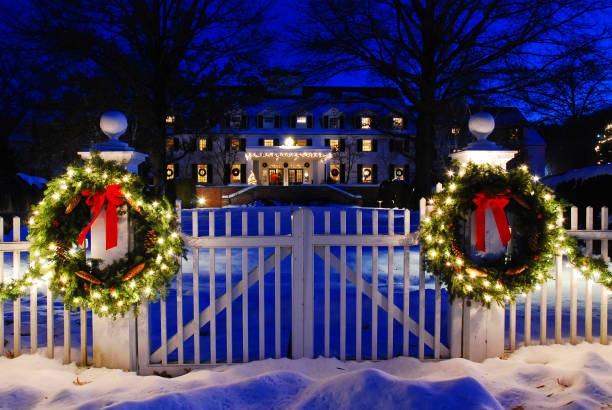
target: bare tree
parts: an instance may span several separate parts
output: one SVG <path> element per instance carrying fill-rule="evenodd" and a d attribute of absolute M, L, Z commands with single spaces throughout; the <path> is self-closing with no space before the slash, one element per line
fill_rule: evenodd
<path fill-rule="evenodd" d="M 344 147 L 343 151 L 339 146 L 337 149 L 332 150 L 332 157 L 335 163 L 339 164 L 344 167 L 345 174 L 344 175 L 344 183 L 349 183 L 352 170 L 358 160 L 361 156 L 361 152 L 358 152 L 357 147 L 357 139 L 349 137 L 344 139 Z"/>
<path fill-rule="evenodd" d="M 178 110 L 191 99 L 205 94 L 222 80 L 236 79 L 268 41 L 261 23 L 268 5 L 264 2 L 253 3 L 245 0 L 219 0 L 197 1 L 170 0 L 30 0 L 28 12 L 3 16 L 12 29 L 11 35 L 38 52 L 45 54 L 49 64 L 60 58 L 71 62 L 70 71 L 60 73 L 63 77 L 69 72 L 80 72 L 86 76 L 92 73 L 100 73 L 113 79 L 117 88 L 121 88 L 125 99 L 133 105 L 140 123 L 136 146 L 147 151 L 153 161 L 154 183 L 160 187 L 165 179 L 165 162 L 166 117 L 173 110 Z"/>
<path fill-rule="evenodd" d="M 345 0 L 311 0 L 306 3 L 300 25 L 296 29 L 295 43 L 304 56 L 305 65 L 316 68 L 312 74 L 331 75 L 347 71 L 364 70 L 371 72 L 377 78 L 400 89 L 406 104 L 405 109 L 413 114 L 416 127 L 416 181 L 418 194 L 427 194 L 434 183 L 434 124 L 450 105 L 478 96 L 508 94 L 532 85 L 539 79 L 537 74 L 559 58 L 558 45 L 568 32 L 575 33 L 589 29 L 593 32 L 592 23 L 583 25 L 583 18 L 610 7 L 609 3 L 589 0 L 372 0 L 361 2 Z M 602 31 L 607 30 L 602 20 Z"/>
<path fill-rule="evenodd" d="M 239 151 L 233 147 L 231 143 L 226 143 L 227 139 L 231 140 L 232 136 L 224 136 L 211 134 L 212 152 L 210 157 L 212 161 L 214 171 L 222 182 L 225 184 L 229 183 L 229 176 L 226 171 L 226 169 L 237 163 Z"/>
<path fill-rule="evenodd" d="M 532 89 L 520 91 L 517 96 L 528 103 L 531 110 L 542 115 L 544 121 L 551 121 L 559 124 L 571 119 L 576 119 L 608 105 L 612 102 L 612 57 L 603 52 L 601 48 L 592 46 L 577 50 L 570 51 L 567 56 L 550 67 L 543 79 L 542 83 Z"/>

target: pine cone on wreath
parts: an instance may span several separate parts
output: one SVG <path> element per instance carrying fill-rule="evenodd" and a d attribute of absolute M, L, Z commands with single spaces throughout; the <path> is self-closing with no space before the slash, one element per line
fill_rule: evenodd
<path fill-rule="evenodd" d="M 453 253 L 455 257 L 461 257 L 463 253 L 462 253 L 456 240 L 454 238 L 451 242 L 451 248 Z"/>
<path fill-rule="evenodd" d="M 527 244 L 529 248 L 532 252 L 536 252 L 538 250 L 538 246 L 540 234 L 536 232 L 532 232 L 528 235 L 527 240 Z"/>
<path fill-rule="evenodd" d="M 68 247 L 65 243 L 61 242 L 57 242 L 55 251 L 57 259 L 60 263 L 66 262 L 67 258 L 68 251 Z"/>
<path fill-rule="evenodd" d="M 81 198 L 81 196 L 76 196 L 71 200 L 65 210 L 65 214 L 70 214 L 76 207 L 80 202 Z"/>
<path fill-rule="evenodd" d="M 146 251 L 148 251 L 152 249 L 155 245 L 157 241 L 157 234 L 152 230 L 150 230 L 145 233 L 144 242 L 144 246 Z"/>

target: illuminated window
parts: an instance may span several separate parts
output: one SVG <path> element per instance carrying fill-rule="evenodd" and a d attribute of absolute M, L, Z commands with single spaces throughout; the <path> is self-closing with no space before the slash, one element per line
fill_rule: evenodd
<path fill-rule="evenodd" d="M 238 138 L 232 138 L 231 141 L 231 149 L 235 151 L 239 151 L 240 149 L 240 139 Z"/>
<path fill-rule="evenodd" d="M 295 145 L 303 147 L 308 145 L 308 143 L 307 139 L 297 139 Z"/>
<path fill-rule="evenodd" d="M 198 165 L 197 166 L 197 182 L 200 183 L 207 183 L 209 182 L 208 177 L 208 167 L 209 166 L 200 164 Z"/>
<path fill-rule="evenodd" d="M 401 117 L 393 117 L 393 128 L 396 129 L 401 129 L 403 126 L 403 118 Z"/>
<path fill-rule="evenodd" d="M 171 180 L 174 179 L 175 175 L 175 165 L 173 164 L 167 164 L 167 180 Z"/>
<path fill-rule="evenodd" d="M 307 117 L 305 116 L 297 116 L 296 119 L 296 124 L 300 124 L 305 125 L 307 124 Z"/>
<path fill-rule="evenodd" d="M 238 165 L 232 165 L 230 175 L 230 183 L 234 184 L 235 183 L 241 183 L 241 167 L 238 163 Z"/>
<path fill-rule="evenodd" d="M 339 140 L 337 139 L 332 139 L 334 140 L 330 140 L 330 147 L 332 152 L 336 152 L 339 151 Z"/>
<path fill-rule="evenodd" d="M 405 178 L 405 171 L 403 166 L 395 166 L 393 169 L 393 174 L 392 179 L 404 180 Z"/>
<path fill-rule="evenodd" d="M 174 147 L 174 139 L 170 138 L 171 139 L 166 139 L 166 151 L 172 151 Z"/>
<path fill-rule="evenodd" d="M 199 141 L 199 150 L 202 151 L 207 150 L 208 146 L 207 145 L 208 143 L 206 138 L 200 138 Z"/>
<path fill-rule="evenodd" d="M 455 134 L 459 134 L 461 130 L 459 129 L 461 128 L 455 128 L 457 127 L 451 129 L 451 133 L 457 135 Z"/>
<path fill-rule="evenodd" d="M 265 139 L 264 142 L 264 146 L 269 147 L 275 146 L 274 145 L 274 140 L 272 139 Z"/>
<path fill-rule="evenodd" d="M 364 165 L 362 168 L 362 182 L 365 183 L 372 183 L 373 181 L 373 167 L 370 165 Z"/>
<path fill-rule="evenodd" d="M 365 140 L 362 140 L 362 151 L 367 152 L 371 152 L 372 150 L 372 140 L 367 139 L 363 139 Z"/>
<path fill-rule="evenodd" d="M 171 124 L 175 122 L 175 117 L 176 116 L 171 115 L 167 116 L 165 121 L 167 124 Z"/>
<path fill-rule="evenodd" d="M 330 164 L 330 178 L 335 182 L 341 182 L 341 169 L 340 164 Z"/>
<path fill-rule="evenodd" d="M 371 117 L 361 117 L 361 129 L 370 129 L 371 127 Z"/>

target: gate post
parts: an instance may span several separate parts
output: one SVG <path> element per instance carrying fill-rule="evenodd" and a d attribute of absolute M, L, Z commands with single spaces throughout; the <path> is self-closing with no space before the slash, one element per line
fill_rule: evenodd
<path fill-rule="evenodd" d="M 92 315 L 93 338 L 93 366 L 98 367 L 103 367 L 136 370 L 137 364 L 136 339 L 136 326 L 134 316 L 131 311 L 127 317 L 120 317 L 115 320 L 109 318 Z M 125 165 L 128 173 L 137 173 L 138 165 L 144 161 L 147 155 L 136 151 L 125 143 L 117 140 L 127 129 L 127 121 L 123 113 L 110 111 L 102 116 L 100 122 L 101 129 L 110 139 L 93 147 L 94 151 L 100 151 L 100 157 L 104 160 L 117 162 Z M 129 251 L 133 238 L 129 223 L 127 214 L 118 215 L 118 231 L 117 246 L 107 251 L 105 246 L 106 240 L 106 210 L 102 210 L 91 228 L 91 258 L 102 259 L 102 265 L 106 265 L 123 256 Z M 78 152 L 82 159 L 87 160 L 91 159 L 91 152 Z"/>
<path fill-rule="evenodd" d="M 303 332 L 304 312 L 303 286 L 304 280 L 304 247 L 303 249 L 304 212 L 304 208 L 299 208 L 292 213 L 292 235 L 294 240 L 292 252 L 292 311 L 291 350 L 293 359 L 298 359 L 304 357 L 304 348 L 303 343 L 304 339 Z"/>

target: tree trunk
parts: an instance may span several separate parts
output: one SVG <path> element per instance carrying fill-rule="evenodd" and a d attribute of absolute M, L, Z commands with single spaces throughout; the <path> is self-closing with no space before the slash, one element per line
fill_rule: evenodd
<path fill-rule="evenodd" d="M 415 147 L 416 151 L 415 168 L 415 188 L 418 198 L 430 195 L 434 181 L 434 174 L 433 170 L 434 162 L 434 144 L 435 136 L 433 123 L 434 121 L 434 115 L 422 111 L 418 116 L 416 123 L 416 143 Z"/>
<path fill-rule="evenodd" d="M 163 94 L 155 97 L 153 118 L 152 141 L 150 152 L 153 168 L 153 181 L 155 189 L 158 193 L 163 193 L 166 179 L 166 130 L 165 117 L 166 113 L 165 96 Z"/>

